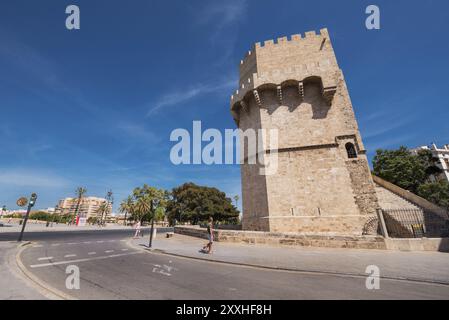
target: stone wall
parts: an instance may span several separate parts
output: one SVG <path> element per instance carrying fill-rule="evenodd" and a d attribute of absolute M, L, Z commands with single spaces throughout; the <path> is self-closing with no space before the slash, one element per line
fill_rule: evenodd
<path fill-rule="evenodd" d="M 392 209 L 419 209 L 419 207 L 399 196 L 385 188 L 377 184 L 376 183 L 375 188 L 379 202 L 380 207 L 385 210 Z"/>
<path fill-rule="evenodd" d="M 257 245 L 292 246 L 319 247 L 342 248 L 371 249 L 386 249 L 385 243 L 383 237 L 369 236 L 349 236 L 327 235 L 312 235 L 293 233 L 281 233 L 269 232 L 247 231 L 215 230 L 214 235 L 216 241 L 223 242 L 239 243 Z M 207 239 L 207 229 L 193 226 L 182 226 L 180 227 L 175 227 L 175 233 Z"/>

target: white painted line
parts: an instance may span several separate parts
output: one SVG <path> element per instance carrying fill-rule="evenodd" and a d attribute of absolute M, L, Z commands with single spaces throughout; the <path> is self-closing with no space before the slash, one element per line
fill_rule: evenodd
<path fill-rule="evenodd" d="M 121 249 L 121 251 L 128 251 L 130 249 L 128 249 L 124 248 L 126 249 Z"/>
<path fill-rule="evenodd" d="M 53 259 L 53 257 L 42 257 L 37 259 L 39 260 L 37 261 L 49 260 Z"/>
<path fill-rule="evenodd" d="M 74 245 L 79 243 L 75 243 L 71 242 L 73 243 L 68 243 L 68 245 Z"/>
<path fill-rule="evenodd" d="M 97 243 L 103 243 L 105 241 L 97 241 Z"/>
<path fill-rule="evenodd" d="M 90 241 L 86 241 L 88 242 L 82 242 L 85 244 L 89 244 L 93 242 Z"/>
<path fill-rule="evenodd" d="M 74 257 L 78 256 L 75 254 L 67 254 L 69 255 L 65 255 L 64 258 Z"/>
<path fill-rule="evenodd" d="M 108 242 L 115 242 L 117 240 L 108 240 Z"/>
<path fill-rule="evenodd" d="M 89 252 L 88 255 L 95 255 L 97 253 L 95 252 Z"/>
<path fill-rule="evenodd" d="M 32 247 L 36 248 L 40 248 L 44 246 L 42 245 L 35 245 Z"/>
<path fill-rule="evenodd" d="M 105 253 L 110 253 L 114 252 L 114 250 L 106 250 Z"/>
<path fill-rule="evenodd" d="M 54 243 L 56 244 L 52 244 L 52 246 L 59 246 L 61 244 L 58 243 Z"/>
<path fill-rule="evenodd" d="M 120 242 L 124 242 L 129 241 L 127 239 L 124 239 L 120 240 Z"/>
<path fill-rule="evenodd" d="M 139 254 L 143 254 L 145 252 L 141 251 L 135 251 L 135 252 L 119 254 L 104 256 L 100 257 L 88 258 L 72 260 L 55 262 L 51 263 L 38 264 L 34 265 L 30 265 L 31 268 L 38 268 L 52 266 L 80 262 L 84 262 L 96 260 L 101 260 L 111 258 L 119 257 L 123 256 Z"/>

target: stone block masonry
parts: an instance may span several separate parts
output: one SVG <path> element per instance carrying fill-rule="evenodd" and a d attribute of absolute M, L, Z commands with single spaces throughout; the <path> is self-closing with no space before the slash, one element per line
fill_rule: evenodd
<path fill-rule="evenodd" d="M 379 207 L 375 187 L 370 173 L 366 154 L 342 71 L 339 68 L 327 28 L 319 32 L 306 32 L 304 36 L 297 35 L 256 43 L 241 62 L 239 88 L 231 97 L 231 113 L 238 127 L 244 131 L 248 129 L 278 130 L 279 140 L 277 149 L 269 149 L 269 144 L 262 146 L 265 152 L 276 153 L 278 157 L 278 172 L 273 175 L 260 175 L 260 165 L 247 163 L 241 164 L 243 213 L 242 220 L 243 229 L 250 231 L 337 234 L 343 236 L 361 236 L 366 223 L 376 217 L 376 211 Z"/>

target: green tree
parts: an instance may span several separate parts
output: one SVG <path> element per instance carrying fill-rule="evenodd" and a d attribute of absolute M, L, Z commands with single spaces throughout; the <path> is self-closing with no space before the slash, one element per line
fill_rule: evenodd
<path fill-rule="evenodd" d="M 186 183 L 173 189 L 171 194 L 171 198 L 167 206 L 167 216 L 172 224 L 175 220 L 180 222 L 185 221 L 189 221 L 194 224 L 205 221 L 212 216 L 217 223 L 237 223 L 239 214 L 237 209 L 232 203 L 231 198 L 226 197 L 226 194 L 215 188 L 203 186 L 199 186 L 193 183 Z"/>
<path fill-rule="evenodd" d="M 373 162 L 373 170 L 374 174 L 388 181 L 412 192 L 416 193 L 419 186 L 425 182 L 427 178 L 426 169 L 425 165 L 419 157 L 410 153 L 406 147 L 401 147 L 397 150 L 377 150 Z"/>
<path fill-rule="evenodd" d="M 377 150 L 373 162 L 373 173 L 378 176 L 390 182 L 414 193 L 436 204 L 447 208 L 448 189 L 447 182 L 442 181 L 436 182 L 430 180 L 430 176 L 437 176 L 441 173 L 441 169 L 436 166 L 436 162 L 429 150 L 420 150 L 417 154 L 413 154 L 405 147 L 401 147 L 397 150 Z"/>
<path fill-rule="evenodd" d="M 32 220 L 47 221 L 51 221 L 52 217 L 49 213 L 41 211 L 35 211 L 37 212 L 32 212 L 29 217 Z"/>
<path fill-rule="evenodd" d="M 163 221 L 165 218 L 165 213 L 166 211 L 164 207 L 158 207 L 155 211 L 155 221 L 160 222 L 158 221 Z"/>
<path fill-rule="evenodd" d="M 127 222 L 128 214 L 132 215 L 133 213 L 134 208 L 135 204 L 132 196 L 128 196 L 125 200 L 122 201 L 119 207 L 119 212 L 124 213 L 125 213 L 124 222 L 125 225 L 127 225 Z"/>
<path fill-rule="evenodd" d="M 78 187 L 75 192 L 78 199 L 74 214 L 75 217 L 77 217 L 79 212 L 79 210 L 81 203 L 82 199 L 87 192 L 87 189 L 83 187 Z"/>
<path fill-rule="evenodd" d="M 107 201 L 103 201 L 98 207 L 96 211 L 97 216 L 98 220 L 99 223 L 102 224 L 104 223 L 104 219 L 105 219 L 109 211 L 109 204 Z"/>
<path fill-rule="evenodd" d="M 236 207 L 238 207 L 238 203 L 239 199 L 240 199 L 238 195 L 235 195 L 233 198 L 236 204 Z"/>
<path fill-rule="evenodd" d="M 431 182 L 425 183 L 419 186 L 417 194 L 422 197 L 440 206 L 449 210 L 449 182 L 441 180 L 437 182 Z"/>
<path fill-rule="evenodd" d="M 134 221 L 138 221 L 142 222 L 147 221 L 151 221 L 155 217 L 156 211 L 160 208 L 165 208 L 167 202 L 168 194 L 165 190 L 149 186 L 145 184 L 143 187 L 139 187 L 134 189 L 131 197 L 133 204 L 131 212 L 131 216 Z"/>

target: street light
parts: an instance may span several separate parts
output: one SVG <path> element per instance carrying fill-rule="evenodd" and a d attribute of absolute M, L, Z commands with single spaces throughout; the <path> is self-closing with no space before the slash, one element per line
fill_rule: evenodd
<path fill-rule="evenodd" d="M 153 200 L 151 200 L 150 205 L 151 205 L 150 210 L 150 211 L 152 215 L 151 223 L 151 227 L 149 243 L 149 248 L 152 248 L 153 235 L 154 229 L 154 224 L 155 212 L 153 210 Z"/>
<path fill-rule="evenodd" d="M 32 193 L 32 194 L 29 201 L 27 210 L 25 218 L 23 223 L 21 232 L 19 236 L 18 242 L 21 242 L 23 237 L 23 235 L 30 212 L 31 208 L 34 206 L 37 199 L 37 195 L 36 193 Z M 25 204 L 26 206 L 26 203 Z"/>

